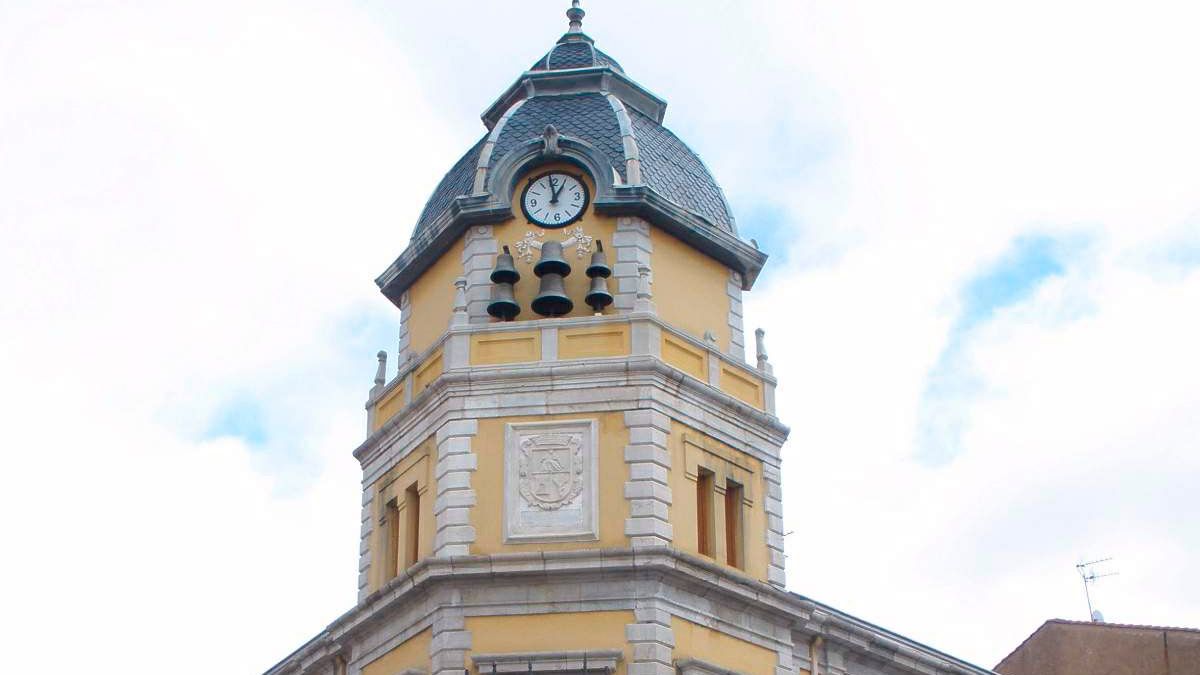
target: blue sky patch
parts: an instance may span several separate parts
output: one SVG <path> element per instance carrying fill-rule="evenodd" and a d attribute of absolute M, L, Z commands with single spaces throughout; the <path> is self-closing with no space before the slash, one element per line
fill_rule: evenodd
<path fill-rule="evenodd" d="M 202 436 L 207 439 L 226 438 L 238 438 L 253 446 L 262 446 L 266 444 L 268 437 L 263 411 L 257 400 L 244 396 L 240 396 L 223 404 L 215 412 L 209 425 Z"/>
<path fill-rule="evenodd" d="M 968 328 L 990 318 L 997 310 L 1016 304 L 1030 296 L 1046 278 L 1062 275 L 1065 271 L 1058 242 L 1048 236 L 1038 235 L 1018 238 L 1008 252 L 994 264 L 968 283 L 964 289 L 962 311 L 958 321 L 959 328 Z"/>

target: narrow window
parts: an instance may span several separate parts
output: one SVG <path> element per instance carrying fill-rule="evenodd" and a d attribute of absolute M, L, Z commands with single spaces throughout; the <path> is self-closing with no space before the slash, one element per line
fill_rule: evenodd
<path fill-rule="evenodd" d="M 392 499 L 387 504 L 384 518 L 383 559 L 385 574 L 385 581 L 390 580 L 398 575 L 399 569 L 399 506 L 396 499 Z"/>
<path fill-rule="evenodd" d="M 713 505 L 714 473 L 700 467 L 698 472 L 697 487 L 697 540 L 699 553 L 710 557 L 714 557 Z"/>
<path fill-rule="evenodd" d="M 405 549 L 405 564 L 406 568 L 416 563 L 419 555 L 420 533 L 419 529 L 420 517 L 420 496 L 417 484 L 415 483 L 408 487 L 405 493 L 406 526 Z"/>
<path fill-rule="evenodd" d="M 744 566 L 742 543 L 743 545 L 743 486 L 732 481 L 727 481 L 725 493 L 725 528 L 727 564 L 740 569 Z"/>

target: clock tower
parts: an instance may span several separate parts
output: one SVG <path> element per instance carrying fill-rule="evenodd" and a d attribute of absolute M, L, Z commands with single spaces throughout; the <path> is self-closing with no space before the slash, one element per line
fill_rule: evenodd
<path fill-rule="evenodd" d="M 357 604 L 267 673 L 271 675 L 454 675 L 495 673 L 673 675 L 782 675 L 988 672 L 787 590 L 780 466 L 788 430 L 775 415 L 774 379 L 760 330 L 748 360 L 742 294 L 751 290 L 768 256 L 739 237 L 732 207 L 702 159 L 664 125 L 667 103 L 632 78 L 582 30 L 585 13 L 576 0 L 568 11 L 569 30 L 483 112 L 484 134 L 444 175 L 418 219 L 409 245 L 376 281 L 397 311 L 400 340 L 393 358 L 382 351 L 367 403 L 368 436 L 352 453 L 363 469 Z M 795 553 L 804 554 L 812 542 L 797 541 Z"/>

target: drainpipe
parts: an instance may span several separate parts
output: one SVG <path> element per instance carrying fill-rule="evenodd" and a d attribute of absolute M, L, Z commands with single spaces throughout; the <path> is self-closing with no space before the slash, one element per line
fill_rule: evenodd
<path fill-rule="evenodd" d="M 822 636 L 818 635 L 813 638 L 809 645 L 810 659 L 810 668 L 811 675 L 820 675 L 819 657 L 820 651 L 823 646 L 824 640 Z"/>

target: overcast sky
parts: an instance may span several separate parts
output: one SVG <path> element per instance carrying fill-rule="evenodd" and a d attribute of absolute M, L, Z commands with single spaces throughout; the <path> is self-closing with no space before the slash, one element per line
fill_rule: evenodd
<path fill-rule="evenodd" d="M 1200 45 L 1194 1 L 720 0 L 591 0 L 585 29 L 640 82 L 671 102 L 666 122 L 701 154 L 727 190 L 744 237 L 755 237 L 773 256 L 749 301 L 748 328 L 763 325 L 780 384 L 778 413 L 793 431 L 785 453 L 789 588 L 984 666 L 992 666 L 1046 618 L 1087 618 L 1077 561 L 1115 556 L 1093 599 L 1111 622 L 1200 625 L 1200 355 Z M 404 3 L 319 0 L 106 1 L 0 0 L 0 514 L 6 547 L 0 578 L 7 665 L 16 670 L 154 673 L 261 673 L 355 603 L 359 475 L 350 451 L 362 440 L 375 351 L 394 348 L 398 316 L 371 281 L 405 246 L 417 213 L 442 174 L 484 131 L 477 116 L 564 31 L 566 1 Z"/>

